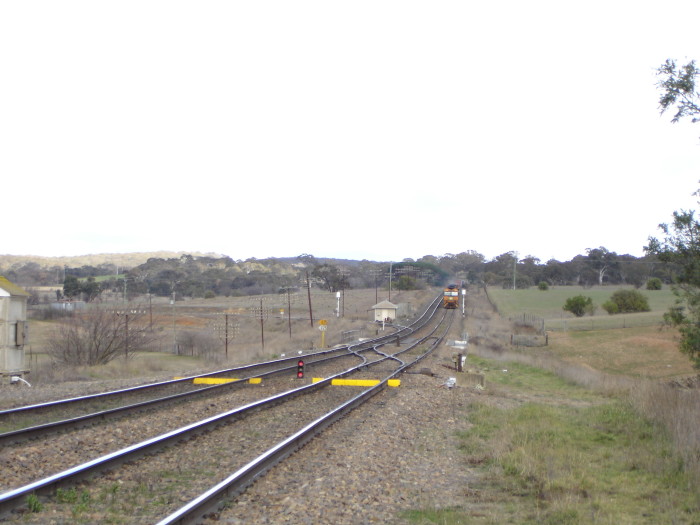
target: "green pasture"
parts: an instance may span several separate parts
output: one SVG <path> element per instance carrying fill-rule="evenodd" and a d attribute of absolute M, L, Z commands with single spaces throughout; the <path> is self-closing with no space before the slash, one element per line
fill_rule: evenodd
<path fill-rule="evenodd" d="M 465 492 L 464 504 L 446 508 L 419 507 L 403 513 L 402 517 L 412 524 L 456 525 L 476 523 L 490 525 L 509 523 L 538 525 L 619 524 L 697 524 L 700 511 L 700 498 L 693 477 L 683 469 L 682 462 L 665 430 L 640 414 L 626 401 L 579 387 L 548 372 L 515 362 L 492 362 L 470 356 L 470 364 L 485 371 L 487 387 L 497 395 L 504 395 L 519 402 L 496 404 L 486 396 L 472 396 L 470 403 L 460 409 L 460 416 L 468 419 L 471 426 L 456 433 L 462 455 L 460 460 L 471 469 L 474 481 Z"/>
<path fill-rule="evenodd" d="M 124 279 L 124 274 L 117 275 L 111 274 L 113 275 L 105 275 L 95 276 L 94 278 L 95 282 L 100 282 L 107 281 L 111 279 L 115 279 L 116 280 L 120 279 Z M 84 282 L 88 280 L 88 277 L 82 277 L 78 279 L 80 282 Z"/>
<path fill-rule="evenodd" d="M 622 289 L 634 289 L 630 286 L 599 286 L 588 288 L 577 286 L 556 286 L 543 291 L 535 287 L 515 290 L 492 287 L 488 289 L 489 295 L 503 317 L 514 319 L 525 314 L 544 318 L 546 330 L 589 330 L 619 328 L 625 328 L 635 326 L 650 326 L 659 324 L 662 320 L 663 314 L 675 303 L 676 297 L 667 285 L 661 290 L 652 291 L 643 289 L 639 290 L 648 300 L 651 311 L 639 313 L 610 315 L 600 306 L 610 298 L 615 291 Z M 578 318 L 562 309 L 566 300 L 577 295 L 591 297 L 596 308 L 594 315 Z"/>

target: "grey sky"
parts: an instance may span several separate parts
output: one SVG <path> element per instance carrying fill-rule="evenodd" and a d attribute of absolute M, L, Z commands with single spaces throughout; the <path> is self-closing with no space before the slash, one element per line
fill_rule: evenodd
<path fill-rule="evenodd" d="M 670 123 L 670 116 L 658 115 L 655 69 L 667 58 L 700 59 L 696 27 L 700 6 L 697 2 L 434 2 L 388 1 L 205 2 L 147 1 L 0 2 L 0 156 L 6 224 L 0 253 L 54 255 L 165 250 L 212 252 L 239 258 L 311 254 L 321 257 L 391 260 L 476 250 L 490 258 L 510 250 L 563 261 L 601 244 L 612 251 L 642 255 L 642 247 L 676 209 L 694 207 L 700 167 L 700 125 Z"/>

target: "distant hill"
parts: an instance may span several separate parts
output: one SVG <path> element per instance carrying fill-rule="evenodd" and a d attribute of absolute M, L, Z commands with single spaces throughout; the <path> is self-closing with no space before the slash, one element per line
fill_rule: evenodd
<path fill-rule="evenodd" d="M 102 264 L 113 264 L 121 267 L 132 268 L 143 264 L 152 258 L 160 258 L 167 259 L 180 257 L 187 254 L 198 257 L 202 256 L 215 257 L 225 257 L 219 254 L 206 254 L 195 252 L 182 252 L 160 251 L 158 252 L 116 253 L 108 254 L 93 254 L 74 256 L 51 257 L 28 255 L 0 255 L 0 268 L 8 268 L 16 264 L 35 263 L 42 267 L 49 268 L 57 266 L 66 266 L 74 268 L 85 266 L 98 266 Z"/>

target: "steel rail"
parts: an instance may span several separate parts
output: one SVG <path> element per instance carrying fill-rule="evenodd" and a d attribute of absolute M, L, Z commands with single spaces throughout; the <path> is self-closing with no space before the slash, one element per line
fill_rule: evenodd
<path fill-rule="evenodd" d="M 13 415 L 75 403 L 120 396 L 127 394 L 169 386 L 176 384 L 191 382 L 194 378 L 207 377 L 249 371 L 254 369 L 267 367 L 286 362 L 295 362 L 300 356 L 286 358 L 240 366 L 181 378 L 163 381 L 105 392 L 57 400 L 0 410 L 0 418 Z M 345 347 L 325 350 L 307 354 L 302 354 L 305 358 L 332 353 L 341 352 Z M 253 375 L 249 377 L 258 377 L 258 375 Z"/>
<path fill-rule="evenodd" d="M 356 366 L 312 384 L 302 386 L 216 415 L 108 454 L 26 485 L 0 494 L 0 517 L 21 505 L 24 498 L 31 494 L 46 494 L 67 483 L 82 479 L 95 472 L 112 468 L 126 461 L 133 460 L 176 442 L 182 441 L 222 424 L 233 418 L 242 418 L 249 413 L 288 401 L 300 395 L 310 393 L 330 385 L 333 379 L 343 377 L 368 366 L 378 364 L 385 359 L 368 364 L 364 363 Z M 374 346 L 381 346 L 384 342 Z"/>
<path fill-rule="evenodd" d="M 33 493 L 45 494 L 69 482 L 80 480 L 95 472 L 112 468 L 126 461 L 130 461 L 151 453 L 170 444 L 188 439 L 198 434 L 212 429 L 227 422 L 231 419 L 241 419 L 249 413 L 274 406 L 280 403 L 290 400 L 302 394 L 309 393 L 327 386 L 333 378 L 340 377 L 349 371 L 345 371 L 319 382 L 306 385 L 259 400 L 210 417 L 105 455 L 18 488 L 0 494 L 0 517 L 20 505 L 23 498 Z"/>
<path fill-rule="evenodd" d="M 354 355 L 366 362 L 366 358 L 360 353 L 387 342 L 376 342 L 394 339 L 395 335 L 391 334 L 352 345 L 366 347 L 361 350 L 347 351 L 348 346 L 309 354 L 224 370 L 178 379 L 109 392 L 33 405 L 0 411 L 0 416 L 5 415 L 23 414 L 32 409 L 62 406 L 64 402 L 68 404 L 77 401 L 85 401 L 144 390 L 187 381 L 202 377 L 210 377 L 233 371 L 252 370 L 265 366 L 293 361 L 294 365 L 256 374 L 228 383 L 207 386 L 198 389 L 95 412 L 75 417 L 19 429 L 0 434 L 0 445 L 15 444 L 49 434 L 87 426 L 102 421 L 107 421 L 154 406 L 172 403 L 185 398 L 192 399 L 196 396 L 223 393 L 224 389 L 244 387 L 249 379 L 269 377 L 294 370 L 298 359 L 302 357 L 306 360 L 310 357 L 314 358 L 330 354 L 337 354 L 310 361 L 306 361 L 308 365 L 317 364 Z M 345 349 L 346 353 L 337 353 Z"/>
<path fill-rule="evenodd" d="M 249 379 L 269 377 L 292 371 L 297 367 L 295 365 L 244 378 L 228 383 L 207 386 L 196 390 L 184 392 L 100 411 L 75 417 L 19 429 L 0 434 L 0 446 L 6 446 L 12 444 L 16 444 L 51 434 L 84 427 L 98 423 L 111 420 L 157 406 L 161 406 L 185 399 L 189 400 L 202 395 L 214 395 L 226 393 L 222 390 L 247 386 Z M 353 354 L 345 354 L 331 356 L 309 362 L 309 364 L 318 364 L 337 359 L 353 357 Z M 363 360 L 363 356 L 355 356 Z"/>
<path fill-rule="evenodd" d="M 271 448 L 228 477 L 162 520 L 156 525 L 191 525 L 196 523 L 206 515 L 219 510 L 226 501 L 241 493 L 260 476 L 301 448 L 309 441 L 329 426 L 388 387 L 388 381 L 421 361 L 431 353 L 444 339 L 454 318 L 454 313 L 450 318 L 448 325 L 440 336 L 433 336 L 447 315 L 446 312 L 440 321 L 427 336 L 420 339 L 414 346 L 433 338 L 433 343 L 427 351 L 410 363 L 406 363 L 375 386 L 369 388 L 343 404 L 317 419 Z M 387 355 L 387 359 L 395 357 Z"/>
<path fill-rule="evenodd" d="M 426 309 L 420 317 L 407 327 L 396 326 L 397 332 L 351 345 L 345 345 L 333 348 L 295 356 L 220 370 L 192 376 L 110 391 L 71 398 L 50 401 L 42 403 L 0 410 L 0 418 L 37 411 L 73 403 L 84 402 L 118 396 L 189 382 L 196 378 L 203 377 L 212 377 L 220 375 L 254 370 L 287 362 L 295 363 L 301 356 L 305 359 L 333 353 L 339 353 L 345 350 L 352 353 L 357 353 L 356 347 L 371 348 L 372 345 L 385 340 L 393 340 L 407 332 L 412 332 L 415 326 L 422 326 L 426 318 L 439 302 L 439 295 Z M 262 372 L 246 377 L 263 377 Z M 278 369 L 280 373 L 294 367 Z M 193 392 L 208 389 L 206 387 Z M 216 386 L 227 386 L 231 384 Z"/>

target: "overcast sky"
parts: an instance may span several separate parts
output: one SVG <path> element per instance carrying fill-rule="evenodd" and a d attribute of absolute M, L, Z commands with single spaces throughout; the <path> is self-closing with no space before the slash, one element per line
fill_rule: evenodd
<path fill-rule="evenodd" d="M 659 116 L 656 69 L 668 58 L 700 61 L 700 2 L 556 1 L 231 1 L 0 1 L 0 164 L 3 226 L 0 254 L 53 256 L 168 250 L 222 254 L 238 259 L 302 255 L 388 261 L 475 250 L 490 258 L 509 251 L 564 261 L 595 247 L 641 256 L 649 235 L 659 235 L 658 223 L 670 221 L 673 210 L 696 208 L 700 173 L 700 125 L 670 123 L 671 115 Z"/>

